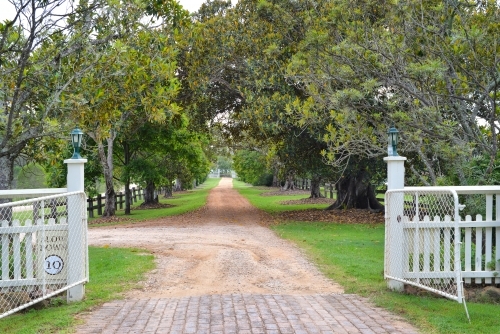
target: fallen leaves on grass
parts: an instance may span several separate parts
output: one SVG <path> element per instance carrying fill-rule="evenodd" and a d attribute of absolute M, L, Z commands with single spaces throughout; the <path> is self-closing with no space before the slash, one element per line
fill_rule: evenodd
<path fill-rule="evenodd" d="M 135 210 L 140 210 L 149 209 L 153 209 L 168 208 L 173 207 L 176 205 L 158 203 L 146 204 L 145 205 L 144 203 L 139 206 L 132 209 Z"/>
<path fill-rule="evenodd" d="M 335 201 L 334 199 L 326 198 L 302 198 L 304 199 L 293 200 L 289 200 L 280 202 L 280 204 L 287 205 L 307 204 L 327 204 L 329 205 L 334 203 Z"/>
<path fill-rule="evenodd" d="M 300 190 L 281 190 L 267 191 L 260 194 L 262 196 L 279 196 L 298 195 L 309 195 L 311 191 L 307 190 L 302 190 L 298 189 Z M 265 187 L 267 188 L 261 187 L 266 190 L 273 189 L 271 188 Z"/>
<path fill-rule="evenodd" d="M 112 216 L 110 217 L 102 217 L 91 220 L 88 221 L 88 225 L 96 225 L 110 223 L 120 223 L 130 221 L 133 219 L 131 218 L 120 216 Z"/>
<path fill-rule="evenodd" d="M 288 211 L 274 215 L 274 218 L 280 221 L 292 221 L 315 222 L 325 222 L 336 223 L 355 224 L 359 223 L 366 224 L 375 224 L 384 223 L 384 213 L 372 213 L 368 210 L 360 209 L 332 210 L 312 209 L 306 210 Z"/>

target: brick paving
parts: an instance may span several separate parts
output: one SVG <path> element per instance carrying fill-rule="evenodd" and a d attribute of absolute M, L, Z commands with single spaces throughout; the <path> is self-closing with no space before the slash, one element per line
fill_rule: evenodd
<path fill-rule="evenodd" d="M 256 334 L 293 333 L 297 334 L 356 333 L 403 333 L 408 334 L 417 333 L 417 330 L 386 311 L 373 306 L 362 297 L 350 294 L 279 295 L 275 294 L 229 294 L 225 295 L 210 295 L 173 298 L 129 299 L 109 302 L 85 317 L 85 324 L 76 329 L 78 334 L 102 333 L 135 333 L 148 334 L 157 333 L 186 334 L 195 333 L 230 334 Z"/>

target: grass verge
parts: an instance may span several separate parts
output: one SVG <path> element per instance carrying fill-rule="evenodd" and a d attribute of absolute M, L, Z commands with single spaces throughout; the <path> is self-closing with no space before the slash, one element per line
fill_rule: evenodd
<path fill-rule="evenodd" d="M 144 277 L 144 273 L 154 268 L 154 256 L 138 249 L 106 248 L 89 247 L 89 267 L 90 281 L 86 286 L 86 293 L 84 301 L 67 304 L 65 292 L 58 298 L 51 299 L 49 306 L 38 310 L 33 309 L 22 311 L 0 320 L 0 333 L 10 334 L 57 333 L 68 333 L 77 323 L 75 316 L 79 313 L 108 301 L 119 298 L 122 292 L 133 288 Z"/>
<path fill-rule="evenodd" d="M 287 195 L 284 191 L 284 195 L 276 196 L 261 196 L 261 194 L 272 190 L 264 190 L 261 188 L 257 188 L 237 180 L 233 180 L 233 187 L 237 189 L 239 193 L 246 197 L 253 205 L 271 214 L 288 211 L 303 210 L 315 208 L 322 209 L 328 207 L 328 204 L 307 204 L 283 205 L 279 202 L 290 200 L 294 200 L 309 197 L 306 195 Z"/>
<path fill-rule="evenodd" d="M 296 222 L 285 222 L 272 227 L 281 237 L 291 240 L 304 249 L 311 259 L 317 263 L 320 268 L 328 277 L 342 285 L 347 293 L 354 293 L 367 297 L 377 305 L 403 317 L 420 329 L 424 333 L 500 333 L 500 318 L 498 314 L 499 306 L 490 304 L 467 303 L 471 319 L 470 325 L 466 317 L 463 305 L 450 300 L 429 295 L 418 296 L 393 292 L 388 290 L 383 275 L 384 247 L 384 224 L 358 224 L 312 223 Z M 268 198 L 259 195 L 263 190 L 245 186 L 235 182 L 235 187 L 239 188 L 240 193 L 248 198 L 252 204 L 267 212 L 272 213 L 290 210 L 289 206 L 280 205 L 274 198 L 266 202 L 261 198 Z M 270 208 L 271 204 L 278 207 Z"/>
<path fill-rule="evenodd" d="M 167 204 L 172 206 L 161 208 L 139 209 L 140 203 L 135 203 L 132 208 L 130 215 L 125 215 L 124 210 L 116 210 L 116 219 L 112 222 L 100 224 L 98 226 L 106 226 L 124 223 L 137 222 L 156 219 L 162 217 L 179 215 L 188 212 L 193 211 L 205 205 L 207 200 L 208 194 L 210 190 L 219 184 L 221 178 L 209 178 L 201 185 L 195 189 L 180 193 L 174 193 L 174 198 L 160 198 L 160 204 Z M 97 217 L 89 220 L 89 224 L 91 224 L 99 218 Z"/>

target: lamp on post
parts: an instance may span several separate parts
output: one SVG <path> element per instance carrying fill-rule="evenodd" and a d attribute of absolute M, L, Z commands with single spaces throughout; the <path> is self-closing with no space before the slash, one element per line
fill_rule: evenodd
<path fill-rule="evenodd" d="M 67 240 L 68 244 L 67 257 L 65 264 L 67 272 L 67 283 L 70 287 L 67 291 L 67 302 L 80 301 L 84 298 L 85 292 L 85 284 L 88 280 L 88 248 L 86 243 L 87 223 L 86 200 L 84 192 L 84 164 L 88 161 L 80 156 L 83 133 L 77 126 L 70 133 L 72 143 L 74 150 L 73 156 L 69 159 L 63 160 L 67 165 L 67 210 L 68 214 L 67 223 Z"/>
<path fill-rule="evenodd" d="M 389 129 L 387 133 L 388 133 L 388 155 L 391 156 L 399 156 L 397 152 L 398 137 L 399 131 L 392 125 Z"/>
<path fill-rule="evenodd" d="M 404 277 L 405 260 L 401 251 L 404 247 L 403 224 L 399 223 L 403 215 L 404 201 L 405 199 L 403 191 L 405 187 L 404 183 L 405 175 L 404 163 L 406 158 L 398 155 L 397 151 L 398 137 L 399 131 L 392 125 L 387 132 L 388 136 L 388 156 L 383 158 L 387 165 L 387 192 L 385 196 L 385 214 L 386 219 L 384 267 L 384 276 L 387 280 L 387 284 L 390 289 L 396 291 L 404 291 L 404 285 L 401 281 L 394 279 Z"/>
<path fill-rule="evenodd" d="M 74 151 L 73 155 L 71 159 L 83 159 L 80 155 L 80 151 L 83 134 L 83 133 L 77 126 L 76 128 L 72 130 L 70 136 L 71 134 L 72 143 L 74 150 Z"/>

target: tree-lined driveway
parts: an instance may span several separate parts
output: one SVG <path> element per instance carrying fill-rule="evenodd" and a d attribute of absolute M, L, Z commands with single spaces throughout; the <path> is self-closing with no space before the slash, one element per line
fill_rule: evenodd
<path fill-rule="evenodd" d="M 109 303 L 84 316 L 85 324 L 78 328 L 78 333 L 374 333 L 417 332 L 413 328 L 384 311 L 373 307 L 359 296 L 343 294 L 342 288 L 321 274 L 296 246 L 278 237 L 262 223 L 271 218 L 255 208 L 233 188 L 231 178 L 223 178 L 218 186 L 210 192 L 207 204 L 203 209 L 185 215 L 121 227 L 96 228 L 89 231 L 89 243 L 96 246 L 125 247 L 136 247 L 150 250 L 156 256 L 157 268 L 148 274 L 140 289 L 129 292 L 124 300 Z"/>

